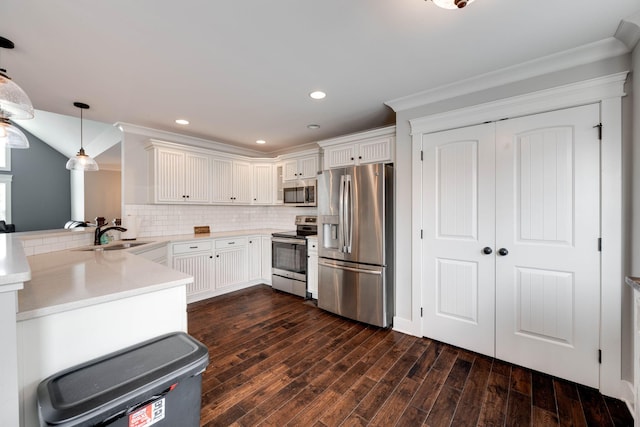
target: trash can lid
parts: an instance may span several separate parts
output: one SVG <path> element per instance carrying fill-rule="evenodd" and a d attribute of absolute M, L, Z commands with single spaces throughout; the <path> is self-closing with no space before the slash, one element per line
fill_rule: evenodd
<path fill-rule="evenodd" d="M 39 409 L 42 420 L 54 425 L 80 418 L 93 418 L 98 413 L 104 413 L 106 417 L 140 399 L 156 387 L 176 383 L 180 379 L 201 373 L 208 364 L 208 350 L 204 345 L 183 332 L 177 332 L 161 336 L 70 368 L 48 377 L 39 384 L 37 392 Z"/>

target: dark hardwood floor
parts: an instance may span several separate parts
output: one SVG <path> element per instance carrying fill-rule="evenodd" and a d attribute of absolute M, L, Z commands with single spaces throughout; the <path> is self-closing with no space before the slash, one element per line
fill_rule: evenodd
<path fill-rule="evenodd" d="M 268 286 L 261 285 L 190 305 L 188 311 L 189 333 L 209 347 L 210 364 L 203 376 L 201 424 L 205 426 L 340 426 L 420 426 L 632 426 L 633 420 L 623 402 L 603 396 L 596 390 L 425 338 L 419 338 L 354 322 L 317 309 L 310 301 L 274 291 Z"/>

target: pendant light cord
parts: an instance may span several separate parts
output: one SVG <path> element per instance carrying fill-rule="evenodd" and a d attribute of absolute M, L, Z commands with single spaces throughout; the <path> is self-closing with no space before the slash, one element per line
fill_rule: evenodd
<path fill-rule="evenodd" d="M 81 148 L 83 151 L 83 110 L 84 109 L 80 108 L 81 116 Z"/>

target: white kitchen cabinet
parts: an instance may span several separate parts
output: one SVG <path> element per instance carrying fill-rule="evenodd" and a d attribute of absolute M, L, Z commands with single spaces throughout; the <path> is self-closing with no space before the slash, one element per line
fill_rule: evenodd
<path fill-rule="evenodd" d="M 275 188 L 275 198 L 274 203 L 281 205 L 284 203 L 284 187 L 283 183 L 284 181 L 284 163 L 279 163 L 274 166 L 275 171 L 274 175 L 275 183 L 274 182 Z"/>
<path fill-rule="evenodd" d="M 261 236 L 261 247 L 262 251 L 261 254 L 262 259 L 261 266 L 261 276 L 262 280 L 266 283 L 271 284 L 272 266 L 272 245 L 270 236 Z"/>
<path fill-rule="evenodd" d="M 200 153 L 156 146 L 151 146 L 149 150 L 150 164 L 150 200 L 155 203 L 196 203 L 200 204 L 209 202 L 209 156 Z"/>
<path fill-rule="evenodd" d="M 237 237 L 239 238 L 215 239 L 215 286 L 217 290 L 236 287 L 240 288 L 244 283 L 248 281 L 248 250 L 246 237 Z"/>
<path fill-rule="evenodd" d="M 262 268 L 262 259 L 261 252 L 262 254 L 261 240 L 261 236 L 247 236 L 248 248 L 248 280 L 251 281 L 258 280 L 261 278 Z"/>
<path fill-rule="evenodd" d="M 252 177 L 253 181 L 252 189 L 253 191 L 252 204 L 267 205 L 273 204 L 275 191 L 274 169 L 272 164 L 268 163 L 257 163 L 252 165 L 253 171 Z"/>
<path fill-rule="evenodd" d="M 212 202 L 229 204 L 233 203 L 240 204 L 250 204 L 252 199 L 252 170 L 250 162 L 221 158 L 212 158 L 211 176 Z"/>
<path fill-rule="evenodd" d="M 393 162 L 393 158 L 395 138 L 395 126 L 384 128 L 318 142 L 318 143 L 324 150 L 324 159 L 323 170 L 334 168 L 371 163 L 389 163 Z"/>
<path fill-rule="evenodd" d="M 317 177 L 319 158 L 320 157 L 316 154 L 285 160 L 283 164 L 283 181 L 289 181 L 303 179 L 309 179 Z"/>
<path fill-rule="evenodd" d="M 172 244 L 172 268 L 193 276 L 195 281 L 191 284 L 187 285 L 187 302 L 192 302 L 209 297 L 214 287 L 214 281 L 213 246 L 211 240 L 198 240 Z"/>
<path fill-rule="evenodd" d="M 307 253 L 308 257 L 307 266 L 307 292 L 310 293 L 313 299 L 317 299 L 318 295 L 318 240 L 317 236 L 307 236 Z"/>

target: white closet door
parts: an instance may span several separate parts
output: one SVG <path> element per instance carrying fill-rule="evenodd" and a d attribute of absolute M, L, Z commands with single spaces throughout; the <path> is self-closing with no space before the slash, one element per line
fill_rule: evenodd
<path fill-rule="evenodd" d="M 599 224 L 599 143 L 594 125 L 599 123 L 599 105 L 590 105 L 499 122 L 496 130 L 496 357 L 511 362 L 594 387 L 599 385 L 598 355 L 600 316 L 600 254 L 598 250 Z M 507 250 L 508 255 L 500 255 L 500 248 Z"/>
<path fill-rule="evenodd" d="M 422 243 L 423 332 L 425 336 L 491 356 L 494 356 L 494 337 L 495 259 L 493 254 L 485 254 L 482 249 L 493 250 L 495 235 L 494 193 L 495 155 L 495 124 L 486 124 L 432 134 L 423 135 L 424 162 L 423 167 L 423 223 L 424 237 Z"/>

